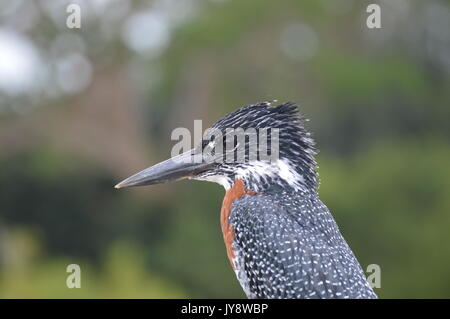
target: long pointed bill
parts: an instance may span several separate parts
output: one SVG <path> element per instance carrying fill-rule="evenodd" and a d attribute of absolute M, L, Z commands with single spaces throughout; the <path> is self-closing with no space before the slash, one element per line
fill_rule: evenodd
<path fill-rule="evenodd" d="M 197 154 L 192 150 L 189 151 L 145 169 L 115 185 L 115 188 L 122 188 L 126 187 L 159 184 L 191 177 L 197 174 L 207 170 L 212 167 L 213 163 L 206 163 L 202 161 L 202 154 Z"/>

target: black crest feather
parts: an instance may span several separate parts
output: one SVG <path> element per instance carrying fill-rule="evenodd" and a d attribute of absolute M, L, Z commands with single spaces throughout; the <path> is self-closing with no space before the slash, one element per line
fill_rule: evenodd
<path fill-rule="evenodd" d="M 299 112 L 297 105 L 293 102 L 288 102 L 273 106 L 268 102 L 261 102 L 242 107 L 218 120 L 212 127 L 223 131 L 228 128 L 236 129 L 239 128 L 246 129 L 250 128 L 259 129 L 271 129 L 275 128 L 279 129 L 279 151 L 280 159 L 286 159 L 297 172 L 303 176 L 305 183 L 309 188 L 317 189 L 317 175 L 316 170 L 317 166 L 315 158 L 316 153 L 315 144 L 310 134 L 304 127 L 305 118 Z"/>

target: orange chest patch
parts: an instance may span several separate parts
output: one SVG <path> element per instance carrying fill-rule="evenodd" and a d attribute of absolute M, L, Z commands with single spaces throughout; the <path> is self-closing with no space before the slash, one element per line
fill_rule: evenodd
<path fill-rule="evenodd" d="M 246 190 L 243 181 L 239 179 L 237 179 L 234 184 L 226 193 L 222 204 L 220 216 L 221 227 L 223 235 L 227 253 L 228 258 L 234 270 L 233 258 L 234 260 L 234 253 L 232 245 L 234 237 L 234 231 L 233 227 L 229 223 L 229 217 L 231 212 L 231 208 L 234 201 L 241 197 L 245 195 L 252 195 L 257 193 L 255 192 Z"/>

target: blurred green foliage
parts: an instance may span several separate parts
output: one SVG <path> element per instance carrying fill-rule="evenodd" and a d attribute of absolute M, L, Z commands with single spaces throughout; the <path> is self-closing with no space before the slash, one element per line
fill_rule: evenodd
<path fill-rule="evenodd" d="M 141 255 L 141 250 L 127 243 L 115 242 L 103 257 L 103 264 L 95 268 L 88 262 L 77 259 L 77 263 L 81 269 L 81 289 L 74 288 L 68 289 L 64 280 L 70 273 L 66 272 L 67 266 L 71 264 L 71 258 L 43 258 L 37 248 L 38 241 L 30 235 L 30 232 L 22 229 L 15 229 L 8 238 L 11 242 L 17 253 L 9 263 L 2 271 L 0 278 L 0 298 L 145 298 L 187 298 L 187 294 L 178 287 L 149 272 Z"/>

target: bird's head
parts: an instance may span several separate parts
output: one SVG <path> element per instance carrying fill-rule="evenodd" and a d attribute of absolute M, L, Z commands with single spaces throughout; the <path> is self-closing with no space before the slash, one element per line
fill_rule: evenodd
<path fill-rule="evenodd" d="M 219 120 L 203 133 L 203 140 L 193 149 L 150 167 L 126 179 L 115 186 L 117 188 L 158 184 L 186 178 L 216 182 L 228 189 L 233 185 L 236 179 L 242 179 L 247 189 L 255 191 L 262 191 L 274 186 L 287 187 L 308 191 L 315 191 L 317 187 L 317 179 L 314 142 L 309 133 L 304 128 L 305 119 L 299 115 L 297 106 L 290 102 L 275 106 L 268 102 L 263 102 L 242 107 Z"/>

